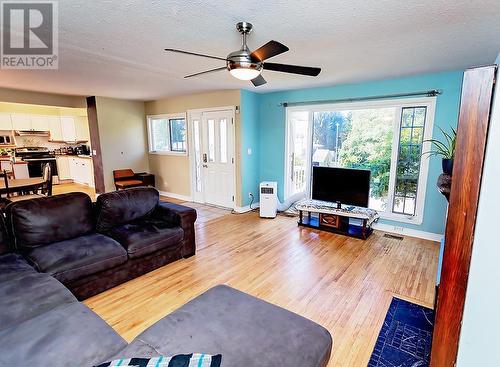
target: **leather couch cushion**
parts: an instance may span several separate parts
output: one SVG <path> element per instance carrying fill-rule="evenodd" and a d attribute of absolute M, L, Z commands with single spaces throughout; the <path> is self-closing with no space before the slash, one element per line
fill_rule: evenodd
<path fill-rule="evenodd" d="M 128 223 L 147 216 L 152 213 L 158 204 L 159 200 L 159 194 L 157 190 L 153 188 L 134 188 L 107 193 L 100 195 L 96 201 L 97 225 L 97 230 L 104 233 L 113 227 Z"/>
<path fill-rule="evenodd" d="M 111 238 L 100 234 L 92 234 L 35 248 L 25 254 L 26 258 L 41 272 L 50 274 L 63 283 L 69 282 L 119 265 L 127 261 L 127 252 L 121 245 Z"/>
<path fill-rule="evenodd" d="M 108 325 L 87 307 L 80 303 L 71 303 L 53 309 L 10 328 L 0 331 L 0 343 L 2 352 L 0 354 L 0 366 L 44 366 L 57 367 L 80 366 L 93 366 L 104 360 L 109 360 L 111 356 L 116 354 L 128 344 Z"/>
<path fill-rule="evenodd" d="M 0 330 L 22 322 L 64 304 L 72 303 L 77 301 L 70 291 L 66 288 L 58 281 L 49 275 L 41 273 L 28 273 L 6 282 L 0 282 Z"/>
<path fill-rule="evenodd" d="M 170 228 L 162 228 L 157 225 L 146 222 L 131 223 L 125 224 L 114 228 L 107 232 L 108 235 L 122 244 L 126 248 L 130 258 L 138 258 L 156 251 L 170 247 L 181 247 L 183 238 L 183 231 L 180 227 Z"/>
<path fill-rule="evenodd" d="M 160 354 L 172 355 L 200 351 L 210 354 L 222 354 L 223 366 L 234 366 L 257 367 L 268 366 L 307 367 L 325 367 L 329 360 L 332 344 L 331 335 L 325 328 L 301 316 L 226 286 L 216 286 L 159 321 L 142 333 L 124 350 L 118 354 L 122 356 L 148 357 Z"/>
<path fill-rule="evenodd" d="M 38 272 L 31 266 L 20 255 L 13 253 L 9 253 L 0 256 L 0 282 L 8 281 L 27 274 L 34 273 Z"/>
<path fill-rule="evenodd" d="M 11 232 L 14 233 L 14 239 L 16 248 L 24 250 L 55 242 L 62 241 L 84 235 L 94 230 L 94 223 L 92 202 L 89 196 L 84 193 L 70 193 L 55 196 L 15 202 L 8 205 L 6 209 L 7 221 Z"/>

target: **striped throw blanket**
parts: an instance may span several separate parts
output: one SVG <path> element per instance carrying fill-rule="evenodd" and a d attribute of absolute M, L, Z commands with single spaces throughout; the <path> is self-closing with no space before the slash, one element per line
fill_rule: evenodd
<path fill-rule="evenodd" d="M 162 356 L 151 358 L 134 358 L 120 359 L 98 365 L 97 367 L 115 367 L 120 366 L 124 367 L 128 366 L 147 367 L 220 367 L 222 357 L 220 354 L 216 355 L 196 354 L 186 354 L 184 355 L 177 355 L 169 357 Z"/>

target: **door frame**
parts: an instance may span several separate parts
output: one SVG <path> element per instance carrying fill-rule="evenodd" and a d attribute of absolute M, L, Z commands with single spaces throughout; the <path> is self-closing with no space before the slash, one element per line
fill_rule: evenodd
<path fill-rule="evenodd" d="M 236 150 L 236 106 L 223 106 L 219 107 L 211 107 L 196 109 L 187 109 L 188 131 L 188 138 L 189 142 L 188 147 L 189 164 L 190 186 L 190 195 L 194 203 L 195 202 L 205 204 L 204 193 L 196 193 L 196 178 L 195 155 L 194 132 L 194 125 L 193 120 L 198 118 L 201 126 L 202 118 L 202 114 L 207 112 L 228 111 L 230 112 L 232 121 L 232 137 L 233 144 L 232 148 L 234 153 L 232 158 L 233 162 L 233 177 L 232 182 L 234 199 L 232 209 L 236 209 L 236 180 L 237 174 L 236 169 L 236 165 L 238 154 Z M 203 184 L 203 178 L 202 180 L 202 186 Z"/>

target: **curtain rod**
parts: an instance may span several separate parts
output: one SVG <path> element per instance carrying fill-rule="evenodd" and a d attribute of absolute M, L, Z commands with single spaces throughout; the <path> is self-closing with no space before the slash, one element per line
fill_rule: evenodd
<path fill-rule="evenodd" d="M 434 89 L 432 90 L 424 91 L 408 93 L 396 94 L 392 94 L 373 96 L 362 97 L 348 98 L 332 100 L 324 100 L 301 102 L 283 102 L 278 105 L 279 106 L 287 107 L 292 106 L 310 105 L 325 104 L 335 103 L 350 102 L 366 101 L 371 100 L 386 99 L 406 97 L 412 97 L 421 96 L 434 97 L 443 93 L 443 90 Z"/>

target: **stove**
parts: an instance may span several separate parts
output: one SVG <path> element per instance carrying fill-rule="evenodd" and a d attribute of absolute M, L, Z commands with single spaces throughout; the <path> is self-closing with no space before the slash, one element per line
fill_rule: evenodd
<path fill-rule="evenodd" d="M 15 156 L 18 158 L 22 158 L 22 160 L 28 162 L 28 169 L 30 177 L 43 177 L 43 168 L 46 163 L 49 163 L 51 167 L 51 171 L 53 176 L 58 176 L 57 167 L 55 153 L 49 151 L 47 147 L 24 147 L 22 148 L 15 148 Z"/>

